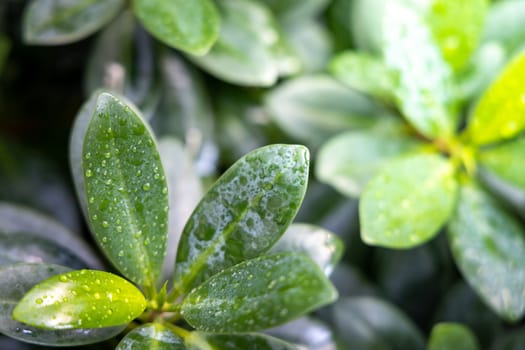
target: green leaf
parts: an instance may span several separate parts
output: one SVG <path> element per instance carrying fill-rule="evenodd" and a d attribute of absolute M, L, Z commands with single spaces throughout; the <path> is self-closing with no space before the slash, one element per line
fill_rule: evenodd
<path fill-rule="evenodd" d="M 383 26 L 385 43 L 383 53 L 386 66 L 396 77 L 397 85 L 395 90 L 396 102 L 409 122 L 421 133 L 430 138 L 450 137 L 456 130 L 457 116 L 452 106 L 455 96 L 451 69 L 442 57 L 440 50 L 434 42 L 431 31 L 424 22 L 424 12 L 413 4 L 409 5 L 399 1 L 386 1 L 385 6 L 385 14 Z"/>
<path fill-rule="evenodd" d="M 2 33 L 0 33 L 0 77 L 2 74 L 3 70 L 8 58 L 11 47 L 11 43 L 8 37 Z"/>
<path fill-rule="evenodd" d="M 525 74 L 525 53 L 522 53 L 507 65 L 503 71 L 499 76 L 492 84 L 480 99 L 470 119 L 465 133 L 474 144 L 481 145 L 491 143 L 502 140 L 513 138 L 525 129 L 525 87 L 519 77 Z"/>
<path fill-rule="evenodd" d="M 23 297 L 13 311 L 13 319 L 37 327 L 48 329 L 102 328 L 127 324 L 142 313 L 146 306 L 146 301 L 143 294 L 132 284 L 119 276 L 105 272 L 93 270 L 79 270 L 54 276 L 36 285 Z"/>
<path fill-rule="evenodd" d="M 218 37 L 220 28 L 220 17 L 213 1 L 207 0 L 173 0 L 169 1 L 161 0 L 132 0 L 133 8 L 135 13 L 146 29 L 155 37 L 167 45 L 195 55 L 203 55 L 210 49 Z"/>
<path fill-rule="evenodd" d="M 427 13 L 426 20 L 439 47 L 444 58 L 452 67 L 456 71 L 460 71 L 469 60 L 472 54 L 477 47 L 484 28 L 485 15 L 488 7 L 488 0 L 469 0 L 465 1 L 445 0 L 434 0 Z"/>
<path fill-rule="evenodd" d="M 220 272 L 190 292 L 183 302 L 182 307 L 182 315 L 189 324 L 198 330 L 219 333 L 256 331 L 279 325 L 305 314 L 319 307 L 334 301 L 337 297 L 337 292 L 330 282 L 316 264 L 308 257 L 300 253 L 280 253 L 267 255 L 243 262 Z"/>
<path fill-rule="evenodd" d="M 524 190 L 525 190 L 525 165 L 520 160 L 525 153 L 525 138 L 517 138 L 505 143 L 496 145 L 490 148 L 481 150 L 479 153 L 479 160 L 481 164 L 500 177 L 504 180 Z"/>
<path fill-rule="evenodd" d="M 342 299 L 334 305 L 333 311 L 335 326 L 346 349 L 373 350 L 420 350 L 424 349 L 424 339 L 420 332 L 410 319 L 394 306 L 375 298 L 367 297 L 350 298 Z"/>
<path fill-rule="evenodd" d="M 329 276 L 335 266 L 341 259 L 343 251 L 343 243 L 341 239 L 333 233 L 318 226 L 307 224 L 292 224 L 276 244 L 272 247 L 271 252 L 301 252 L 306 254 Z"/>
<path fill-rule="evenodd" d="M 373 125 L 376 121 L 375 116 L 385 112 L 370 100 L 341 84 L 331 77 L 322 75 L 304 76 L 289 80 L 271 91 L 266 97 L 265 106 L 270 117 L 290 136 L 313 147 L 317 146 L 332 136 L 346 129 L 363 128 Z"/>
<path fill-rule="evenodd" d="M 428 350 L 447 350 L 451 349 L 458 350 L 476 350 L 480 348 L 475 337 L 467 327 L 461 324 L 449 323 L 439 323 L 433 327 L 430 337 L 428 346 Z"/>
<path fill-rule="evenodd" d="M 405 157 L 391 161 L 369 182 L 362 195 L 360 205 L 361 236 L 364 241 L 369 244 L 393 248 L 409 248 L 424 243 L 436 235 L 438 231 L 451 215 L 456 202 L 457 182 L 455 178 L 455 170 L 452 164 L 441 156 L 432 154 L 420 154 Z"/>
<path fill-rule="evenodd" d="M 345 195 L 352 197 L 359 196 L 371 178 L 378 173 L 387 161 L 399 156 L 415 150 L 422 145 L 415 138 L 411 137 L 406 127 L 394 119 L 385 119 L 377 127 L 364 130 L 343 132 L 332 138 L 321 147 L 318 153 L 315 169 L 317 180 L 329 184 Z"/>
<path fill-rule="evenodd" d="M 396 77 L 384 64 L 380 59 L 372 55 L 364 53 L 351 51 L 345 51 L 334 58 L 330 64 L 330 71 L 335 77 L 349 87 L 379 98 L 385 101 L 389 101 L 393 100 L 396 86 Z"/>
<path fill-rule="evenodd" d="M 7 234 L 0 232 L 0 265 L 12 264 L 17 262 L 38 263 L 44 263 L 62 265 L 77 269 L 86 267 L 86 264 L 75 255 L 70 249 L 66 249 L 48 240 L 32 234 L 22 233 L 22 232 Z"/>
<path fill-rule="evenodd" d="M 121 0 L 32 0 L 28 5 L 24 12 L 23 19 L 23 37 L 25 42 L 29 44 L 49 45 L 64 44 L 74 42 L 84 38 L 96 31 L 111 21 L 122 7 L 125 1 Z"/>
<path fill-rule="evenodd" d="M 168 202 L 166 180 L 153 135 L 141 117 L 130 107 L 115 97 L 107 93 L 101 93 L 98 97 L 93 115 L 86 130 L 82 152 L 82 165 L 90 226 L 98 242 L 112 263 L 126 276 L 138 284 L 144 286 L 153 286 L 160 275 L 166 250 Z"/>
<path fill-rule="evenodd" d="M 321 13 L 329 2 L 329 0 L 262 0 L 261 2 L 267 5 L 280 20 L 284 22 L 297 22 L 307 20 L 311 18 L 314 18 Z"/>
<path fill-rule="evenodd" d="M 190 336 L 186 339 L 186 345 L 188 350 L 296 350 L 297 348 L 293 345 L 267 335 L 254 333 L 240 334 L 212 334 L 195 331 L 197 332 L 191 332 Z"/>
<path fill-rule="evenodd" d="M 62 266 L 46 264 L 17 264 L 0 267 L 0 280 L 3 282 L 0 285 L 0 332 L 11 337 L 25 342 L 43 345 L 58 346 L 74 346 L 99 342 L 113 337 L 124 329 L 124 327 L 115 327 L 92 329 L 45 330 L 40 328 L 36 328 L 13 320 L 11 316 L 13 310 L 19 301 L 33 286 L 46 279 L 52 276 L 69 271 L 70 269 Z"/>
<path fill-rule="evenodd" d="M 523 287 L 525 283 L 525 233 L 520 223 L 513 217 L 493 198 L 472 182 L 461 185 L 458 207 L 449 224 L 448 234 L 454 258 L 464 277 L 485 302 L 491 308 L 503 318 L 510 321 L 518 321 L 525 313 L 525 301 L 523 297 Z"/>
<path fill-rule="evenodd" d="M 294 145 L 270 145 L 253 151 L 246 155 L 229 168 L 208 191 L 191 216 L 184 229 L 178 249 L 175 267 L 175 288 L 181 295 L 223 269 L 266 252 L 281 236 L 295 217 L 305 193 L 308 177 L 309 153 L 305 147 Z"/>
<path fill-rule="evenodd" d="M 484 33 L 483 38 L 484 42 L 496 42 L 504 45 L 509 53 L 517 49 L 522 45 L 525 38 L 525 28 L 523 24 L 525 20 L 525 3 L 520 0 L 508 0 L 504 1 L 492 2 L 487 15 L 484 28 Z"/>
<path fill-rule="evenodd" d="M 149 323 L 136 328 L 128 333 L 119 343 L 115 350 L 141 350 L 145 349 L 166 350 L 185 350 L 184 340 L 164 325 L 157 323 Z"/>
<path fill-rule="evenodd" d="M 273 328 L 264 332 L 271 335 L 296 344 L 299 349 L 323 349 L 328 350 L 337 348 L 332 328 L 326 324 L 312 317 L 305 316 L 293 321 L 287 323 L 279 327 Z"/>
<path fill-rule="evenodd" d="M 33 235 L 40 241 L 46 240 L 66 251 L 71 252 L 91 268 L 102 268 L 102 263 L 92 247 L 83 240 L 76 234 L 60 223 L 51 218 L 25 207 L 5 202 L 0 202 L 0 232 L 9 236 L 16 235 L 21 232 Z"/>
<path fill-rule="evenodd" d="M 213 75 L 228 82 L 240 85 L 257 86 L 272 86 L 278 77 L 278 70 L 272 50 L 279 39 L 279 35 L 274 18 L 269 10 L 259 2 L 250 0 L 222 0 L 217 2 L 222 18 L 220 35 L 217 41 L 210 51 L 204 56 L 191 56 L 192 61 Z"/>
<path fill-rule="evenodd" d="M 525 345 L 525 329 L 522 327 L 519 329 L 501 334 L 494 340 L 491 350 L 521 350 Z"/>

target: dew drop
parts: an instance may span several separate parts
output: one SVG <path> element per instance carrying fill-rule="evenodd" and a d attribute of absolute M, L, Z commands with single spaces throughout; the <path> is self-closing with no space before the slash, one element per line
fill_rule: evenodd
<path fill-rule="evenodd" d="M 100 299 L 101 297 L 99 293 L 94 293 L 93 295 L 95 299 Z"/>
<path fill-rule="evenodd" d="M 146 183 L 142 186 L 143 190 L 147 191 L 151 189 L 151 187 L 150 183 Z"/>
<path fill-rule="evenodd" d="M 102 221 L 102 227 L 106 228 L 109 227 L 109 223 L 106 221 Z"/>
<path fill-rule="evenodd" d="M 162 194 L 167 194 L 168 192 L 168 190 L 165 186 L 162 190 Z"/>
<path fill-rule="evenodd" d="M 91 157 L 91 153 L 89 152 L 85 154 L 85 159 L 90 159 Z"/>
<path fill-rule="evenodd" d="M 93 173 L 91 169 L 87 169 L 85 173 L 85 176 L 88 178 L 93 176 Z"/>
<path fill-rule="evenodd" d="M 107 160 L 108 159 L 111 157 L 111 153 L 110 152 L 106 152 L 105 154 L 104 152 L 104 156 Z"/>
<path fill-rule="evenodd" d="M 62 274 L 59 278 L 60 281 L 63 282 L 67 282 L 68 280 L 67 276 L 63 275 Z"/>
<path fill-rule="evenodd" d="M 121 233 L 123 231 L 122 226 L 117 226 L 116 228 L 117 232 Z"/>
<path fill-rule="evenodd" d="M 118 252 L 118 256 L 120 257 L 124 256 L 124 252 L 125 251 L 121 250 Z"/>
<path fill-rule="evenodd" d="M 41 304 L 43 303 L 43 299 L 41 298 L 37 298 L 35 301 L 35 303 L 40 305 Z"/>

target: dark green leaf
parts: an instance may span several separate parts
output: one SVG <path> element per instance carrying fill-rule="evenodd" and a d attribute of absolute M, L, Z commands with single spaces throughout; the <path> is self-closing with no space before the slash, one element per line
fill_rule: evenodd
<path fill-rule="evenodd" d="M 253 258 L 267 251 L 281 236 L 292 221 L 297 212 L 305 193 L 308 177 L 309 153 L 305 147 L 293 145 L 270 145 L 251 152 L 232 165 L 208 191 L 191 216 L 182 235 L 177 254 L 175 269 L 175 288 L 181 295 L 219 271 L 247 259 Z"/>
<path fill-rule="evenodd" d="M 219 78 L 235 84 L 253 86 L 270 86 L 274 84 L 278 76 L 278 67 L 274 59 L 272 49 L 279 39 L 279 35 L 274 18 L 269 10 L 259 2 L 251 0 L 222 0 L 217 2 L 222 17 L 220 37 L 210 51 L 204 56 L 191 58 L 195 63 Z"/>
<path fill-rule="evenodd" d="M 435 236 L 451 214 L 456 202 L 457 182 L 455 178 L 455 170 L 453 165 L 443 157 L 433 154 L 419 154 L 405 157 L 391 161 L 368 183 L 361 197 L 360 208 L 361 235 L 363 240 L 369 244 L 395 248 L 409 248 L 423 243 Z"/>
<path fill-rule="evenodd" d="M 333 233 L 318 226 L 307 224 L 292 224 L 271 250 L 273 252 L 301 252 L 307 254 L 313 261 L 317 263 L 327 276 L 331 275 L 332 270 L 342 257 L 343 249 L 343 243 L 341 239 Z"/>
<path fill-rule="evenodd" d="M 184 340 L 164 325 L 157 323 L 149 323 L 136 328 L 127 334 L 120 342 L 116 348 L 116 350 L 144 350 L 148 349 L 161 350 L 185 350 Z"/>
<path fill-rule="evenodd" d="M 351 197 L 359 196 L 369 181 L 385 164 L 389 160 L 417 149 L 421 144 L 411 137 L 405 126 L 393 119 L 382 119 L 378 127 L 359 131 L 351 131 L 340 134 L 326 142 L 319 150 L 315 169 L 317 180 L 329 184 L 342 193 Z"/>
<path fill-rule="evenodd" d="M 183 302 L 182 307 L 182 314 L 186 321 L 198 330 L 221 333 L 230 332 L 234 333 L 260 330 L 279 325 L 303 315 L 319 307 L 332 302 L 337 298 L 337 291 L 316 264 L 308 257 L 300 253 L 279 253 L 263 256 L 243 262 L 220 272 L 190 292 Z"/>
<path fill-rule="evenodd" d="M 336 56 L 332 61 L 330 65 L 330 71 L 335 77 L 346 85 L 352 88 L 379 98 L 386 101 L 393 100 L 396 84 L 396 77 L 384 64 L 379 58 L 372 55 L 355 51 L 346 51 Z"/>
<path fill-rule="evenodd" d="M 320 14 L 329 2 L 329 0 L 262 0 L 261 2 L 266 4 L 281 21 L 288 22 L 295 22 L 307 20 L 315 17 Z"/>
<path fill-rule="evenodd" d="M 108 257 L 123 274 L 138 284 L 152 287 L 160 275 L 166 250 L 168 201 L 166 179 L 153 136 L 144 121 L 133 109 L 117 98 L 107 93 L 102 93 L 98 96 L 93 116 L 87 128 L 82 149 L 82 165 L 90 225 L 98 242 Z"/>
<path fill-rule="evenodd" d="M 316 319 L 311 317 L 303 317 L 287 323 L 279 327 L 273 328 L 266 331 L 265 332 L 271 335 L 298 345 L 301 349 L 306 348 L 304 349 L 335 350 L 337 347 L 334 338 L 335 338 L 331 327 Z"/>
<path fill-rule="evenodd" d="M 2 74 L 2 72 L 4 68 L 5 63 L 7 62 L 7 58 L 8 58 L 11 45 L 11 43 L 8 37 L 2 33 L 0 33 L 0 77 Z"/>
<path fill-rule="evenodd" d="M 266 108 L 273 119 L 287 134 L 300 141 L 304 142 L 313 147 L 317 146 L 332 136 L 346 129 L 363 128 L 373 125 L 377 120 L 372 117 L 385 112 L 370 100 L 344 86 L 329 76 L 318 75 L 316 76 L 304 76 L 290 80 L 271 91 L 266 98 Z"/>
<path fill-rule="evenodd" d="M 189 350 L 296 350 L 297 348 L 293 345 L 267 335 L 254 333 L 240 334 L 211 334 L 199 332 L 192 332 L 186 340 L 186 345 Z"/>
<path fill-rule="evenodd" d="M 475 337 L 469 329 L 462 324 L 448 323 L 441 323 L 434 326 L 431 333 L 428 346 L 428 350 L 448 350 L 452 349 L 457 350 L 476 350 L 480 348 Z"/>
<path fill-rule="evenodd" d="M 80 270 L 56 275 L 36 285 L 23 297 L 13 311 L 13 319 L 37 327 L 48 329 L 102 328 L 127 324 L 142 313 L 146 305 L 146 301 L 143 294 L 134 285 L 120 277 L 106 272 L 91 270 Z"/>
<path fill-rule="evenodd" d="M 124 0 L 32 0 L 25 10 L 23 20 L 23 36 L 26 43 L 33 44 L 42 44 L 47 45 L 64 44 L 76 41 L 88 36 L 99 29 L 110 21 L 116 15 L 123 5 Z"/>
<path fill-rule="evenodd" d="M 213 1 L 209 0 L 173 0 L 169 1 L 161 0 L 132 0 L 134 12 L 147 30 L 158 39 L 164 43 L 170 46 L 195 55 L 203 55 L 210 49 L 216 40 L 219 34 L 220 24 L 220 17 Z"/>
<path fill-rule="evenodd" d="M 469 121 L 468 126 L 465 132 L 471 141 L 478 145 L 486 144 L 515 137 L 525 129 L 525 87 L 519 77 L 525 73 L 525 52 L 510 62 L 499 76 L 492 84 L 480 99 Z"/>
<path fill-rule="evenodd" d="M 420 350 L 424 349 L 424 339 L 417 327 L 399 310 L 394 306 L 375 298 L 364 297 L 342 299 L 334 305 L 333 309 L 335 326 L 344 344 L 346 349 L 373 350 Z"/>
<path fill-rule="evenodd" d="M 497 338 L 493 343 L 491 350 L 520 350 L 524 348 L 525 344 L 525 330 L 522 326 L 522 328 L 506 333 L 504 333 Z"/>
<path fill-rule="evenodd" d="M 510 321 L 515 321 L 522 317 L 525 312 L 525 301 L 523 297 L 523 287 L 525 283 L 525 233 L 520 223 L 514 218 L 494 199 L 473 183 L 464 183 L 461 187 L 458 207 L 450 222 L 448 231 L 452 252 L 458 266 L 465 278 L 473 288 L 492 309 L 502 317 Z"/>
<path fill-rule="evenodd" d="M 14 265 L 0 267 L 0 280 L 3 282 L 0 285 L 0 332 L 21 341 L 43 345 L 60 346 L 73 346 L 99 342 L 111 338 L 122 331 L 125 327 L 116 327 L 92 329 L 50 330 L 45 330 L 14 321 L 11 317 L 11 313 L 19 301 L 33 286 L 46 279 L 52 276 L 69 271 L 70 269 L 62 266 L 45 264 L 16 264 Z"/>
<path fill-rule="evenodd" d="M 496 174 L 504 180 L 524 190 L 525 190 L 525 165 L 521 160 L 521 159 L 525 153 L 525 138 L 517 138 L 509 142 L 497 145 L 479 152 L 479 159 L 481 164 L 486 167 L 492 172 Z"/>

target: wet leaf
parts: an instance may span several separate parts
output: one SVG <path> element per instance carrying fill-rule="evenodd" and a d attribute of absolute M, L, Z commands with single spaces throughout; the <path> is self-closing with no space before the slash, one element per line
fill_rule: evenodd
<path fill-rule="evenodd" d="M 0 279 L 2 283 L 0 286 L 0 332 L 14 338 L 25 342 L 43 345 L 58 346 L 74 346 L 99 342 L 113 337 L 122 331 L 125 327 L 115 327 L 91 329 L 47 330 L 31 326 L 15 321 L 10 317 L 13 310 L 22 297 L 34 286 L 40 282 L 55 275 L 69 271 L 70 269 L 62 266 L 46 264 L 16 264 L 14 265 L 0 267 Z"/>
<path fill-rule="evenodd" d="M 306 254 L 329 276 L 335 266 L 341 259 L 343 251 L 343 242 L 337 235 L 321 227 L 309 224 L 301 224 L 295 223 L 290 226 L 284 234 L 271 249 L 272 252 L 301 252 Z"/>
<path fill-rule="evenodd" d="M 439 323 L 433 327 L 430 337 L 428 346 L 428 350 L 447 350 L 451 349 L 460 350 L 476 350 L 480 348 L 475 337 L 467 327 L 458 323 Z"/>
<path fill-rule="evenodd" d="M 186 340 L 186 345 L 188 350 L 296 350 L 296 347 L 281 340 L 267 335 L 254 333 L 240 334 L 213 334 L 198 332 L 192 332 Z"/>
<path fill-rule="evenodd" d="M 145 308 L 146 302 L 143 294 L 131 283 L 116 275 L 105 272 L 92 270 L 80 270 L 63 273 L 49 278 L 33 287 L 20 301 L 13 311 L 13 319 L 37 327 L 48 329 L 62 329 L 99 328 L 124 325 L 130 322 L 141 314 Z"/>
<path fill-rule="evenodd" d="M 178 249 L 175 267 L 175 288 L 182 295 L 223 269 L 266 252 L 279 239 L 296 215 L 305 193 L 308 175 L 309 155 L 308 150 L 302 146 L 290 145 L 270 145 L 253 151 L 246 155 L 229 168 L 208 191 L 191 216 L 184 229 Z"/>
<path fill-rule="evenodd" d="M 334 301 L 338 293 L 316 264 L 308 257 L 300 253 L 279 253 L 259 257 L 251 260 L 246 261 L 220 272 L 190 292 L 183 302 L 182 307 L 182 314 L 186 321 L 198 330 L 209 332 L 228 333 L 255 331 L 279 325 L 303 315 L 319 307 Z"/>
<path fill-rule="evenodd" d="M 472 182 L 461 185 L 458 207 L 449 224 L 448 234 L 453 255 L 458 266 L 464 277 L 490 308 L 503 318 L 509 321 L 518 321 L 525 313 L 525 302 L 523 295 L 525 280 L 525 233 L 518 221 L 513 217 L 493 198 Z"/>
<path fill-rule="evenodd" d="M 213 1 L 209 0 L 173 0 L 169 1 L 161 0 L 132 0 L 134 12 L 147 30 L 159 40 L 169 46 L 197 55 L 203 55 L 209 50 L 216 40 L 218 36 L 220 27 L 220 17 Z"/>
<path fill-rule="evenodd" d="M 508 142 L 496 145 L 490 148 L 479 151 L 479 160 L 481 164 L 504 180 L 524 190 L 525 190 L 525 177 L 522 175 L 525 174 L 525 165 L 520 160 L 525 153 L 525 138 L 517 138 Z"/>
<path fill-rule="evenodd" d="M 429 154 L 409 155 L 389 162 L 368 184 L 361 197 L 360 207 L 361 237 L 368 244 L 394 248 L 407 248 L 416 246 L 427 241 L 436 235 L 438 231 L 451 215 L 456 202 L 457 183 L 455 178 L 454 167 L 449 161 L 439 155 Z"/>
<path fill-rule="evenodd" d="M 472 114 L 465 132 L 471 141 L 477 145 L 481 145 L 512 138 L 522 132 L 525 128 L 525 87 L 519 77 L 525 73 L 525 52 L 514 59 L 507 65 L 499 76 L 492 84 L 480 99 Z"/>
<path fill-rule="evenodd" d="M 128 333 L 119 343 L 115 350 L 141 350 L 145 349 L 166 350 L 185 350 L 184 340 L 164 325 L 157 323 L 149 323 L 136 328 Z"/>
<path fill-rule="evenodd" d="M 102 27 L 113 19 L 124 4 L 124 0 L 86 0 L 82 1 L 74 0 L 33 0 L 28 5 L 24 12 L 23 21 L 23 37 L 25 42 L 29 44 L 53 45 L 70 43 L 85 38 Z"/>
<path fill-rule="evenodd" d="M 166 250 L 168 204 L 166 180 L 155 141 L 147 125 L 135 111 L 119 99 L 107 93 L 102 93 L 98 96 L 92 117 L 88 124 L 82 149 L 82 165 L 88 212 L 88 220 L 96 239 L 112 263 L 126 276 L 138 284 L 144 286 L 153 286 L 160 275 Z"/>

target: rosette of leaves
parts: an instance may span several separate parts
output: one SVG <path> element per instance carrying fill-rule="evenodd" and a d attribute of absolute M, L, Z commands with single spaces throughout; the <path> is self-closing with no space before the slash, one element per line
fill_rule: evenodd
<path fill-rule="evenodd" d="M 374 97 L 392 109 L 399 118 L 380 118 L 370 127 L 341 133 L 325 143 L 319 151 L 316 167 L 317 177 L 347 195 L 360 198 L 359 208 L 362 240 L 368 244 L 397 249 L 411 248 L 426 243 L 445 228 L 456 265 L 470 285 L 499 316 L 509 321 L 518 321 L 525 313 L 523 287 L 525 283 L 525 234 L 523 226 L 509 207 L 504 196 L 495 197 L 494 181 L 486 181 L 488 173 L 501 184 L 508 184 L 524 190 L 522 157 L 525 151 L 525 143 L 521 135 L 525 127 L 525 85 L 520 78 L 525 72 L 525 53 L 515 55 L 470 109 L 460 89 L 470 71 L 475 70 L 476 60 L 470 60 L 483 31 L 488 2 L 482 0 L 457 1 L 437 0 L 419 3 L 397 0 L 393 1 L 355 1 L 354 15 L 374 13 L 374 20 L 363 21 L 360 25 L 378 29 L 356 32 L 356 41 L 365 51 L 348 51 L 337 56 L 331 64 L 331 71 L 338 79 L 352 88 Z"/>
<path fill-rule="evenodd" d="M 74 270 L 60 265 L 7 265 L 0 273 L 8 283 L 2 285 L 2 315 L 18 327 L 1 331 L 15 338 L 19 333 L 31 335 L 17 338 L 32 343 L 62 346 L 94 343 L 111 338 L 126 328 L 127 332 L 116 349 L 295 349 L 294 345 L 258 332 L 287 322 L 335 300 L 337 292 L 323 271 L 329 272 L 341 254 L 341 242 L 328 232 L 311 233 L 323 238 L 320 245 L 302 244 L 302 235 L 317 230 L 303 227 L 285 233 L 299 208 L 306 190 L 309 162 L 308 150 L 304 146 L 276 144 L 256 149 L 233 164 L 209 189 L 190 216 L 182 232 L 177 232 L 168 220 L 172 182 L 167 180 L 173 169 L 164 166 L 170 154 L 160 154 L 159 150 L 173 150 L 172 143 L 159 148 L 149 127 L 135 108 L 124 100 L 106 92 L 96 92 L 79 113 L 71 137 L 71 166 L 81 206 L 96 242 L 119 274 L 93 269 Z M 163 273 L 168 242 L 179 241 L 170 281 Z"/>

